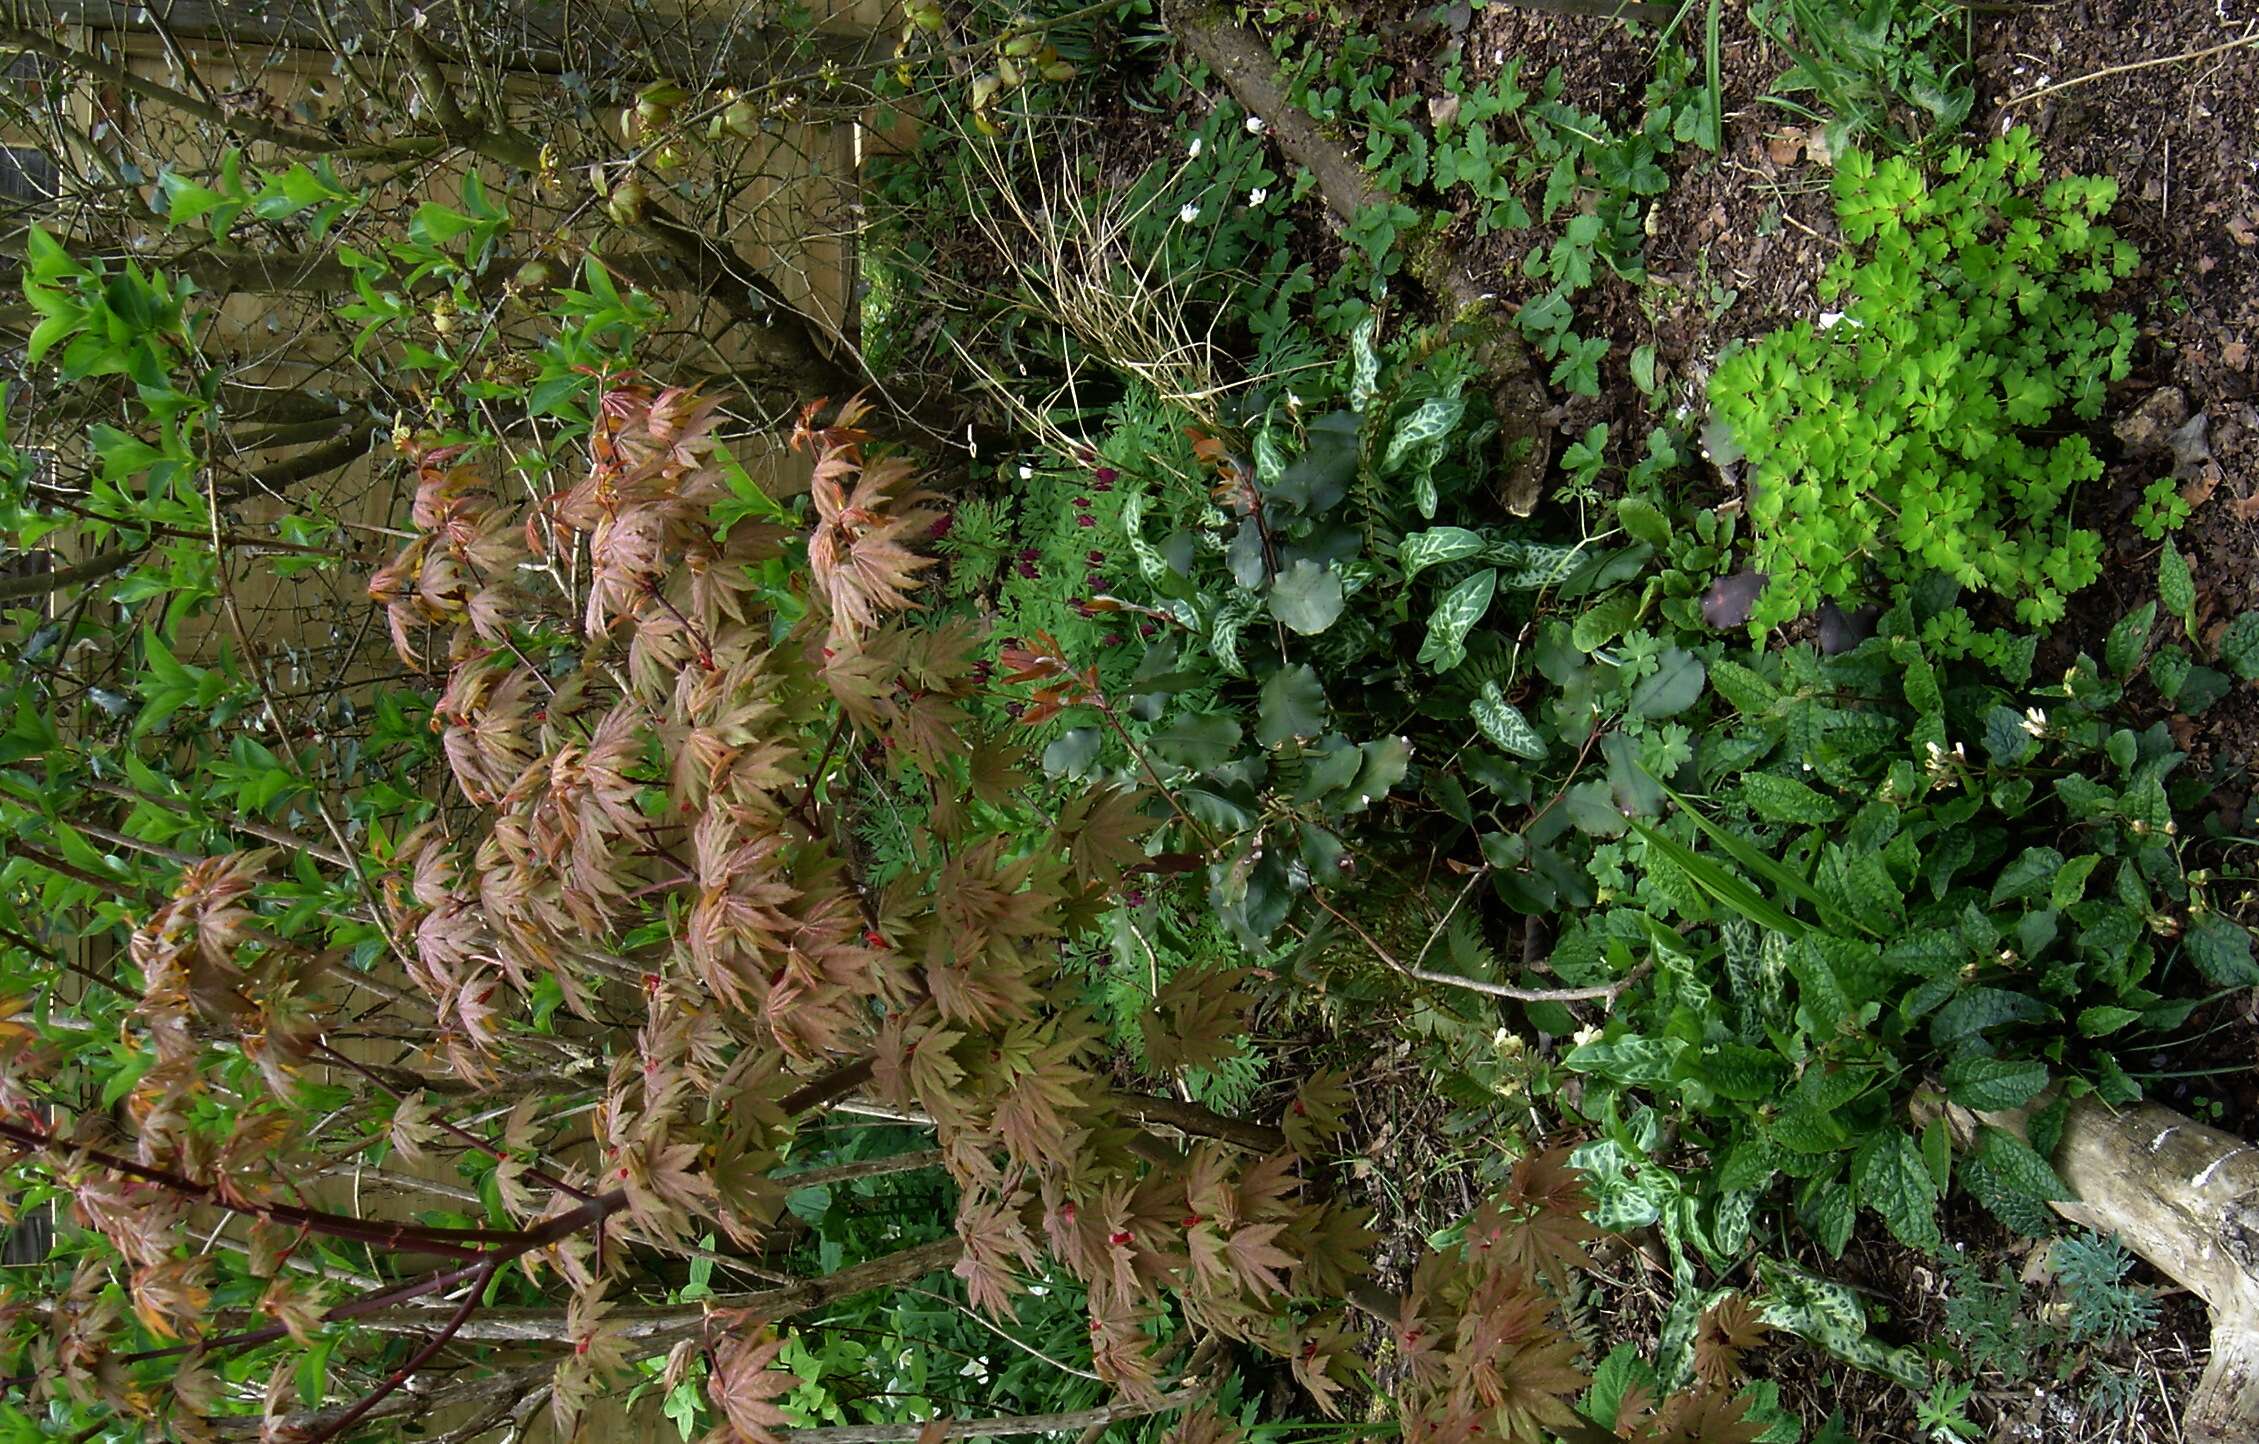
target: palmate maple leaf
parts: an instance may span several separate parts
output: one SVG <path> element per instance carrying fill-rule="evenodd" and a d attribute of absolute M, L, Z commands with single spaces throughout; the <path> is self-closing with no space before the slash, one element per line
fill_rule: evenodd
<path fill-rule="evenodd" d="M 830 613 L 833 646 L 873 630 L 886 614 L 910 610 L 918 573 L 934 564 L 933 559 L 913 551 L 905 542 L 926 532 L 935 514 L 918 506 L 927 494 L 906 491 L 913 473 L 907 461 L 892 456 L 864 465 L 848 450 L 835 449 L 820 457 L 810 485 L 819 520 L 809 542 L 810 573 Z"/>
<path fill-rule="evenodd" d="M 1742 1295 L 1736 1293 L 1726 1297 L 1703 1314 L 1695 1337 L 1694 1352 L 1696 1374 L 1708 1387 L 1728 1391 L 1743 1377 L 1742 1358 L 1747 1351 L 1762 1344 L 1770 1329 Z"/>
<path fill-rule="evenodd" d="M 1675 1396 L 1666 1404 L 1652 1431 L 1641 1437 L 1650 1444 L 1754 1444 L 1765 1431 L 1763 1427 L 1748 1417 L 1749 1400 L 1718 1390 L 1708 1389 Z"/>
<path fill-rule="evenodd" d="M 1185 970 L 1177 973 L 1163 986 L 1140 1020 L 1150 1062 L 1158 1071 L 1173 1072 L 1182 1067 L 1211 1067 L 1238 1054 L 1253 996 L 1237 988 L 1249 975 L 1245 969 L 1224 970 Z"/>
<path fill-rule="evenodd" d="M 1313 1074 L 1304 1081 L 1281 1120 L 1281 1128 L 1294 1152 L 1307 1158 L 1316 1156 L 1327 1141 L 1341 1132 L 1352 1100 L 1343 1070 L 1327 1069 Z"/>
<path fill-rule="evenodd" d="M 1141 789 L 1101 786 L 1079 792 L 1060 813 L 1054 835 L 1066 840 L 1066 850 L 1078 884 L 1110 890 L 1119 885 L 1128 869 L 1146 860 L 1142 840 L 1156 825 L 1142 811 L 1149 795 Z"/>
<path fill-rule="evenodd" d="M 1338 1314 L 1319 1315 L 1293 1331 L 1288 1341 L 1288 1356 L 1292 1373 L 1324 1413 L 1339 1418 L 1342 1392 L 1357 1379 L 1360 1370 L 1355 1345 Z"/>
<path fill-rule="evenodd" d="M 1543 1276 L 1561 1284 L 1575 1271 L 1590 1264 L 1584 1246 L 1601 1235 L 1584 1215 L 1590 1201 L 1579 1174 L 1567 1165 L 1567 1148 L 1521 1159 L 1507 1194 L 1482 1206 L 1469 1222 L 1466 1245 L 1470 1261 L 1487 1270 L 1504 1270 L 1508 1276 L 1531 1280 Z"/>
<path fill-rule="evenodd" d="M 746 1327 L 740 1334 L 715 1348 L 713 1370 L 707 1381 L 707 1394 L 723 1418 L 703 1444 L 777 1444 L 776 1429 L 790 1425 L 789 1417 L 773 1401 L 789 1395 L 801 1384 L 797 1373 L 773 1367 L 787 1340 L 782 1337 L 763 1339 L 757 1331 Z"/>

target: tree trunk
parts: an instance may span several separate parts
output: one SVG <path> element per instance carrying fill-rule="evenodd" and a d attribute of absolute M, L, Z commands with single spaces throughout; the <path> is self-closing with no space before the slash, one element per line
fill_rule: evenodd
<path fill-rule="evenodd" d="M 1472 346 L 1476 360 L 1490 376 L 1493 403 L 1508 444 L 1500 500 L 1511 514 L 1527 517 L 1534 509 L 1551 456 L 1552 411 L 1528 352 L 1492 292 L 1456 252 L 1433 237 L 1421 243 L 1408 258 L 1408 272 Z M 1328 206 L 1345 225 L 1364 212 L 1403 203 L 1400 197 L 1380 186 L 1345 146 L 1287 98 L 1283 76 L 1265 41 L 1222 9 L 1194 8 L 1177 11 L 1167 22 L 1182 44 L 1216 73 L 1243 107 L 1260 118 L 1287 157 L 1310 170 Z M 1515 442 L 1527 443 L 1518 455 L 1511 449 Z"/>

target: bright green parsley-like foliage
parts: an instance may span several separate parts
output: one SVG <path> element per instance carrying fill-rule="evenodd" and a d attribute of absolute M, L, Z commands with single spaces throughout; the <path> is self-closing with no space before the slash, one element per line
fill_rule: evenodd
<path fill-rule="evenodd" d="M 1833 192 L 1846 248 L 1822 277 L 1821 298 L 1845 308 L 1833 326 L 1798 323 L 1723 357 L 1711 385 L 1711 401 L 1747 458 L 1756 566 L 1771 578 L 1750 622 L 1760 633 L 1827 601 L 1932 572 L 2013 603 L 2019 624 L 2040 626 L 2062 617 L 2066 598 L 2099 575 L 2100 538 L 2069 521 L 2078 488 L 2103 470 L 2080 426 L 2100 418 L 2107 384 L 2127 375 L 2135 327 L 2127 313 L 2099 317 L 2090 299 L 2136 269 L 2135 249 L 2101 222 L 2117 196 L 2113 179 L 2071 176 L 2038 188 L 2041 158 L 2028 132 L 2019 128 L 1976 153 L 1957 147 L 1943 157 L 1933 183 L 1910 161 L 1848 152 L 1837 167 Z M 1968 614 L 1956 608 L 1924 639 L 1949 655 L 1988 655 L 1997 637 L 1979 636 Z"/>

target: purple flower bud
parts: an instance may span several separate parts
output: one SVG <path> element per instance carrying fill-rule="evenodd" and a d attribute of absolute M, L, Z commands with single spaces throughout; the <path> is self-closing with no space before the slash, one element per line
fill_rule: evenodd
<path fill-rule="evenodd" d="M 1100 489 L 1110 489 L 1117 479 L 1119 473 L 1112 467 L 1100 466 L 1094 473 L 1095 482 Z"/>
<path fill-rule="evenodd" d="M 945 512 L 938 516 L 930 526 L 927 534 L 929 539 L 941 539 L 950 533 L 954 523 L 954 512 Z"/>
<path fill-rule="evenodd" d="M 1018 555 L 1018 559 L 1023 562 L 1034 562 L 1039 559 L 1040 553 L 1036 548 L 1022 548 Z"/>
<path fill-rule="evenodd" d="M 1133 889 L 1124 896 L 1123 901 L 1129 906 L 1134 908 L 1143 906 L 1147 899 L 1145 893 L 1139 889 Z"/>
<path fill-rule="evenodd" d="M 1120 645 L 1123 639 L 1120 633 L 1108 633 L 1102 637 L 1102 645 L 1110 647 Z"/>
<path fill-rule="evenodd" d="M 1086 560 L 1089 565 L 1095 567 L 1103 564 L 1106 559 L 1105 552 L 1093 549 L 1086 554 Z"/>
<path fill-rule="evenodd" d="M 1087 528 L 1095 527 L 1096 523 L 1094 516 L 1084 512 L 1076 517 L 1076 523 L 1078 527 Z"/>
<path fill-rule="evenodd" d="M 1039 570 L 1032 562 L 1020 561 L 1016 568 L 1021 577 L 1034 580 L 1040 576 Z"/>

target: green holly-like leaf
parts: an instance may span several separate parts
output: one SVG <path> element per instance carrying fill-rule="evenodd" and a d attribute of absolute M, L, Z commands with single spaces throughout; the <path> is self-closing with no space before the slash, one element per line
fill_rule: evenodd
<path fill-rule="evenodd" d="M 1883 1218 L 1893 1235 L 1911 1248 L 1933 1253 L 1942 1243 L 1936 1218 L 1937 1190 L 1916 1143 L 1901 1129 L 1893 1127 L 1871 1134 L 1854 1152 L 1852 1166 L 1853 1181 L 1859 1200 Z"/>
<path fill-rule="evenodd" d="M 2120 677 L 2130 676 L 2138 667 L 2153 630 L 2157 609 L 2153 601 L 2125 616 L 2111 628 L 2105 639 L 2104 660 L 2110 671 Z"/>
<path fill-rule="evenodd" d="M 2181 620 L 2188 635 L 2194 637 L 2196 594 L 2192 573 L 2186 560 L 2171 542 L 2167 542 L 2160 553 L 2158 586 L 2160 602 L 2168 613 Z"/>
<path fill-rule="evenodd" d="M 2214 912 L 2208 912 L 2190 924 L 2183 946 L 2185 952 L 2209 981 L 2221 987 L 2247 987 L 2259 984 L 2259 966 L 2254 965 L 2251 935 L 2246 929 Z"/>
<path fill-rule="evenodd" d="M 2039 1237 L 2054 1231 L 2054 1216 L 2046 1204 L 2073 1197 L 2045 1159 L 2021 1139 L 1989 1124 L 1981 1129 L 1976 1141 L 1957 1169 L 1963 1188 L 2016 1233 Z"/>
<path fill-rule="evenodd" d="M 1278 668 L 1266 680 L 1261 691 L 1255 738 L 1266 748 L 1275 748 L 1293 740 L 1314 737 L 1325 731 L 1328 711 L 1324 688 L 1314 669 L 1308 663 Z"/>
<path fill-rule="evenodd" d="M 2029 1059 L 2016 1060 L 1972 1055 L 1950 1061 L 1944 1069 L 1944 1082 L 1951 1102 L 1984 1112 L 2020 1107 L 2040 1092 L 2048 1083 L 2049 1073 L 2045 1063 Z"/>
<path fill-rule="evenodd" d="M 1742 796 L 1759 818 L 1773 822 L 1808 824 L 1827 822 L 1841 815 L 1841 808 L 1834 800 L 1798 780 L 1769 773 L 1752 773 L 1742 778 Z"/>
<path fill-rule="evenodd" d="M 1152 735 L 1147 744 L 1152 752 L 1167 761 L 1197 771 L 1206 771 L 1222 765 L 1234 755 L 1242 736 L 1242 730 L 1236 720 L 1219 713 L 1185 713 Z"/>
<path fill-rule="evenodd" d="M 1274 583 L 1270 595 L 1270 609 L 1278 620 L 1300 635 L 1309 636 L 1324 632 L 1339 618 L 1343 608 L 1344 593 L 1340 576 L 1330 565 L 1322 565 L 1301 557 L 1281 571 Z"/>
<path fill-rule="evenodd" d="M 1472 716 L 1487 739 L 1503 750 L 1533 760 L 1544 760 L 1548 751 L 1545 742 L 1518 708 L 1506 700 L 1498 683 L 1494 680 L 1485 683 L 1471 706 Z"/>
<path fill-rule="evenodd" d="M 1441 598 L 1430 617 L 1427 634 L 1416 660 L 1440 673 L 1452 670 L 1465 659 L 1464 639 L 1490 608 L 1496 589 L 1498 574 L 1495 569 L 1485 569 L 1464 580 Z"/>

